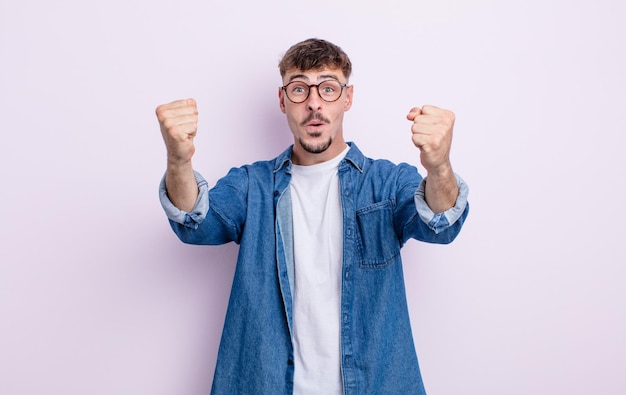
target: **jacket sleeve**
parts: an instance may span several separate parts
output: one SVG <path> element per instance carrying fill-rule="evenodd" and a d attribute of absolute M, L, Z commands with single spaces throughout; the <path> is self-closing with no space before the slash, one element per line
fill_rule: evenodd
<path fill-rule="evenodd" d="M 434 213 L 425 201 L 425 188 L 426 178 L 422 179 L 417 173 L 416 169 L 409 167 L 410 171 L 403 171 L 401 177 L 401 187 L 397 196 L 397 209 L 398 215 L 396 223 L 401 227 L 397 231 L 403 245 L 410 238 L 430 243 L 443 244 L 451 243 L 460 232 L 469 211 L 468 195 L 470 190 L 461 177 L 456 176 L 459 189 L 459 194 L 453 207 L 441 213 Z"/>
<path fill-rule="evenodd" d="M 247 173 L 241 169 L 230 169 L 232 170 L 213 187 L 209 190 L 207 182 L 199 173 L 195 172 L 199 193 L 194 206 L 190 212 L 183 211 L 174 206 L 168 197 L 165 185 L 165 175 L 161 181 L 159 191 L 160 202 L 169 220 L 171 227 L 180 240 L 188 244 L 211 245 L 223 244 L 232 241 L 239 242 L 245 220 L 247 188 Z"/>

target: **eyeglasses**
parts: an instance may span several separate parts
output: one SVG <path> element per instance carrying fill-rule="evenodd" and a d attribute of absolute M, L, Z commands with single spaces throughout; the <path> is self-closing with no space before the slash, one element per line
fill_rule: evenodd
<path fill-rule="evenodd" d="M 296 103 L 301 103 L 307 100 L 310 94 L 311 88 L 315 87 L 321 99 L 326 102 L 333 102 L 338 100 L 341 96 L 343 90 L 347 85 L 335 80 L 326 80 L 316 85 L 314 84 L 310 85 L 300 81 L 294 81 L 286 85 L 281 87 L 291 102 Z"/>

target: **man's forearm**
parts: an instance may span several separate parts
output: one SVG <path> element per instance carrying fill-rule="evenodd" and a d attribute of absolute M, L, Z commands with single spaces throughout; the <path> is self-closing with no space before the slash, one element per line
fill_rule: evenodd
<path fill-rule="evenodd" d="M 198 196 L 198 189 L 191 162 L 188 162 L 184 164 L 178 164 L 168 163 L 165 179 L 166 188 L 170 201 L 179 209 L 190 213 L 194 206 Z"/>
<path fill-rule="evenodd" d="M 425 199 L 428 205 L 434 213 L 441 213 L 451 208 L 455 205 L 459 192 L 457 180 L 451 167 L 449 167 L 441 172 L 433 173 L 429 173 L 426 180 L 425 189 Z"/>

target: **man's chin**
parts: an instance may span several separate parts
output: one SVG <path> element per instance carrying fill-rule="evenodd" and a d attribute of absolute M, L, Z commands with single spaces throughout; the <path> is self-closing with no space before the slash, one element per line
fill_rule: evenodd
<path fill-rule="evenodd" d="M 324 152 L 329 148 L 332 143 L 332 139 L 330 137 L 329 140 L 325 142 L 321 142 L 313 144 L 309 143 L 308 143 L 302 139 L 298 140 L 302 148 L 307 152 L 313 154 L 320 154 Z"/>

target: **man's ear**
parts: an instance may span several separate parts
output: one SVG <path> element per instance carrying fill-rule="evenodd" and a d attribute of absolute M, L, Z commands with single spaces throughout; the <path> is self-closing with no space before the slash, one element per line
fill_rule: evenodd
<path fill-rule="evenodd" d="M 282 88 L 279 87 L 278 90 L 278 94 L 280 110 L 284 113 L 285 113 L 285 101 L 284 103 L 285 97 L 284 92 Z"/>
<path fill-rule="evenodd" d="M 348 111 L 351 108 L 353 99 L 353 85 L 352 85 L 345 87 L 346 93 L 346 98 L 344 107 L 344 111 Z"/>

